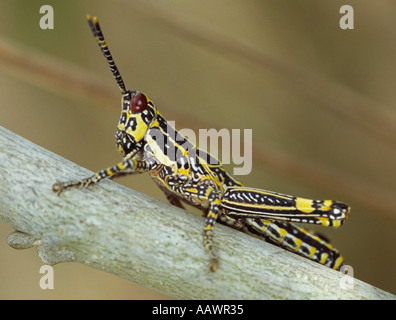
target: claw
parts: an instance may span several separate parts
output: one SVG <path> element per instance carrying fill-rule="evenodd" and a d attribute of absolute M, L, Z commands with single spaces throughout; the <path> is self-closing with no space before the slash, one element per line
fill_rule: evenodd
<path fill-rule="evenodd" d="M 61 182 L 57 181 L 52 187 L 52 190 L 59 196 L 63 190 L 63 187 Z"/>
<path fill-rule="evenodd" d="M 216 258 L 212 258 L 210 262 L 209 268 L 211 272 L 216 272 L 218 268 L 218 259 Z"/>

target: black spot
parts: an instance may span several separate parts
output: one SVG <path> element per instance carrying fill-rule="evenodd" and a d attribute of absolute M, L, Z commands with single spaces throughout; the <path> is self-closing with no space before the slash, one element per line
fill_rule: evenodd
<path fill-rule="evenodd" d="M 128 122 L 127 127 L 129 127 L 134 131 L 136 130 L 137 126 L 137 122 L 135 118 L 133 117 L 131 117 Z"/>

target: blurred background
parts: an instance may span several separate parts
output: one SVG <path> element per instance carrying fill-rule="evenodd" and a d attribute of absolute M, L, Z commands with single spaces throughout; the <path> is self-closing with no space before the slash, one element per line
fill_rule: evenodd
<path fill-rule="evenodd" d="M 327 1 L 208 0 L 194 1 L 169 0 L 160 2 L 124 0 L 106 1 L 20 1 L 2 0 L 0 4 L 0 125 L 95 172 L 122 159 L 115 147 L 114 135 L 120 112 L 120 94 L 106 63 L 93 38 L 85 17 L 87 13 L 98 16 L 111 51 L 128 88 L 148 93 L 167 120 L 175 120 L 177 128 L 206 129 L 253 129 L 253 168 L 249 175 L 239 177 L 246 185 L 314 199 L 338 199 L 352 206 L 351 218 L 339 229 L 317 228 L 342 252 L 346 263 L 353 267 L 354 277 L 396 294 L 395 212 L 396 148 L 396 40 L 396 2 L 391 0 Z M 0 299 L 166 299 L 170 298 L 152 290 L 77 263 L 55 265 L 54 290 L 41 290 L 39 286 L 41 262 L 34 249 L 17 251 L 7 245 L 5 239 L 12 229 L 0 223 Z M 165 197 L 147 175 L 120 178 L 117 182 L 165 201 Z M 339 25 L 340 6 L 350 4 L 354 10 L 354 30 L 342 30 Z M 41 5 L 51 5 L 54 10 L 54 30 L 42 30 L 39 25 Z"/>

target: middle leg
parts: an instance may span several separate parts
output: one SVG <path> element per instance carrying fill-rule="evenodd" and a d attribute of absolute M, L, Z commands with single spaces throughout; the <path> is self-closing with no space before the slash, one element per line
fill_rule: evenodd
<path fill-rule="evenodd" d="M 213 228 L 216 221 L 220 213 L 221 209 L 220 205 L 221 203 L 221 194 L 219 190 L 210 185 L 206 184 L 207 180 L 204 183 L 196 185 L 190 185 L 190 184 L 182 186 L 178 191 L 184 195 L 192 204 L 200 205 L 202 208 L 206 208 L 206 219 L 205 224 L 203 230 L 203 243 L 205 251 L 210 255 L 210 263 L 209 267 L 210 271 L 215 272 L 218 268 L 218 259 L 214 249 L 213 242 Z"/>

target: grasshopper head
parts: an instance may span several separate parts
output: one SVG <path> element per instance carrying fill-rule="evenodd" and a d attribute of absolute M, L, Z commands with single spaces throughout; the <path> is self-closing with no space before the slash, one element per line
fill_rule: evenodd
<path fill-rule="evenodd" d="M 124 156 L 135 150 L 138 144 L 143 145 L 143 140 L 146 133 L 155 119 L 157 112 L 155 105 L 149 97 L 140 92 L 128 90 L 122 94 L 122 107 L 121 116 L 118 125 L 118 129 L 116 135 L 117 147 Z"/>

